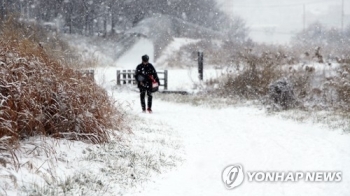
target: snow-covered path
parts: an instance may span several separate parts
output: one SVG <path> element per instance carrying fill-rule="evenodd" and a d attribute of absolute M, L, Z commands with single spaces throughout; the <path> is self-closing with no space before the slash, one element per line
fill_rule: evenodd
<path fill-rule="evenodd" d="M 231 107 L 224 109 L 216 109 L 164 102 L 154 99 L 154 114 L 139 113 L 140 109 L 138 94 L 134 92 L 119 96 L 133 104 L 133 113 L 147 119 L 161 121 L 169 125 L 183 137 L 186 154 L 184 163 L 172 172 L 159 176 L 145 186 L 145 190 L 138 194 L 143 195 L 213 195 L 309 195 L 350 195 L 350 135 L 337 131 L 328 130 L 317 125 L 296 122 L 283 119 L 276 116 L 267 116 L 264 111 L 251 107 Z M 240 186 L 233 190 L 226 190 L 221 180 L 222 171 L 227 165 L 241 163 L 246 171 L 342 171 L 343 181 L 338 183 L 332 182 L 325 183 L 315 182 L 263 182 L 259 183 L 246 181 Z"/>
<path fill-rule="evenodd" d="M 140 113 L 139 97 L 137 92 L 122 92 L 118 90 L 112 93 L 119 102 L 124 100 L 128 109 L 132 109 L 132 113 L 152 122 L 164 123 L 178 133 L 182 138 L 185 152 L 183 164 L 179 166 L 171 172 L 157 176 L 149 183 L 143 184 L 144 190 L 131 192 L 128 195 L 154 196 L 159 195 L 193 196 L 202 195 L 207 196 L 230 195 L 265 195 L 269 196 L 280 195 L 329 195 L 346 196 L 350 195 L 350 134 L 345 134 L 340 130 L 330 130 L 314 124 L 301 123 L 290 120 L 285 120 L 278 116 L 267 116 L 265 111 L 250 107 L 229 107 L 221 110 L 203 107 L 196 107 L 185 104 L 178 104 L 160 101 L 155 94 L 154 107 L 154 115 Z M 341 171 L 344 179 L 339 183 L 303 182 L 305 181 L 283 183 L 279 182 L 249 182 L 245 181 L 241 186 L 233 190 L 226 190 L 221 179 L 221 173 L 227 165 L 241 163 L 246 171 Z M 113 62 L 113 56 L 108 56 L 104 49 L 99 49 L 97 55 L 101 61 L 101 68 L 96 70 L 97 75 L 96 80 L 99 84 L 109 90 L 115 87 L 115 77 L 116 69 L 134 69 L 143 54 L 151 54 L 151 46 L 145 42 L 140 42 L 136 50 L 125 54 L 122 59 L 117 62 Z M 196 72 L 185 70 L 169 70 L 169 90 L 190 90 L 196 81 Z M 175 53 L 176 48 L 185 44 L 185 40 L 176 40 L 160 60 L 155 65 L 157 69 L 161 67 L 166 68 L 167 56 Z M 221 75 L 216 71 L 210 71 L 206 67 L 205 78 Z M 85 45 L 83 49 L 95 54 L 96 48 Z M 78 39 L 72 39 L 78 41 L 77 46 L 81 43 Z M 114 65 L 109 68 L 104 65 Z"/>

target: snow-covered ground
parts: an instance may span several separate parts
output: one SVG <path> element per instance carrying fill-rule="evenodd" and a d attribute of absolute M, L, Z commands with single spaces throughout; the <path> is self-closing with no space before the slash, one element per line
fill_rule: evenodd
<path fill-rule="evenodd" d="M 158 94 L 154 94 L 153 114 L 141 113 L 138 91 L 134 86 L 116 88 L 116 69 L 134 69 L 141 54 L 152 54 L 150 44 L 143 39 L 136 45 L 137 55 L 126 53 L 119 61 L 113 58 L 113 49 L 107 47 L 105 54 L 100 46 L 95 48 L 84 40 L 78 38 L 71 42 L 80 50 L 85 51 L 86 55 L 93 53 L 97 55 L 100 67 L 95 68 L 95 80 L 102 86 L 117 100 L 118 107 L 123 107 L 132 128 L 132 134 L 118 133 L 109 144 L 97 145 L 44 138 L 33 138 L 22 142 L 21 148 L 17 151 L 18 165 L 6 164 L 0 172 L 0 195 L 153 195 L 203 195 L 207 196 L 226 195 L 336 195 L 345 196 L 350 195 L 350 135 L 339 129 L 330 129 L 317 124 L 287 120 L 280 115 L 267 115 L 266 111 L 253 106 L 229 106 L 220 109 L 161 101 Z M 222 182 L 221 175 L 224 168 L 231 164 L 242 164 L 245 171 L 305 171 L 342 171 L 342 182 L 250 182 L 246 181 L 234 190 L 227 190 Z M 197 90 L 201 84 L 198 80 L 196 67 L 185 69 L 169 69 L 169 90 Z M 205 79 L 219 77 L 225 70 L 205 69 Z M 167 50 L 171 51 L 188 42 L 180 39 Z M 164 56 L 172 53 L 165 52 Z"/>
<path fill-rule="evenodd" d="M 319 124 L 303 123 L 285 119 L 278 115 L 268 116 L 265 110 L 256 108 L 252 106 L 238 107 L 228 107 L 224 109 L 215 109 L 201 106 L 197 107 L 186 104 L 179 104 L 159 101 L 156 94 L 154 101 L 154 111 L 152 115 L 140 113 L 140 109 L 138 93 L 133 91 L 127 91 L 118 89 L 115 96 L 127 102 L 131 103 L 132 113 L 146 120 L 153 120 L 166 123 L 176 131 L 183 139 L 185 154 L 185 161 L 177 170 L 154 177 L 153 183 L 147 183 L 144 190 L 136 195 L 267 195 L 321 195 L 350 195 L 350 170 L 347 166 L 350 162 L 350 135 L 344 134 L 343 130 L 332 130 L 325 128 Z M 343 175 L 342 182 L 335 182 L 321 183 L 304 182 L 268 183 L 246 182 L 240 187 L 231 191 L 226 190 L 221 179 L 221 173 L 226 165 L 241 163 L 246 170 L 255 171 L 341 171 Z M 177 89 L 190 90 L 194 84 L 198 84 L 196 68 L 185 70 L 169 70 L 169 88 Z M 205 69 L 206 78 L 219 76 L 222 72 L 213 69 Z M 317 70 L 320 65 L 314 65 Z M 185 43 L 182 39 L 180 45 Z M 131 196 L 136 194 L 132 191 Z"/>
<path fill-rule="evenodd" d="M 60 140 L 44 137 L 35 137 L 20 142 L 20 147 L 14 151 L 15 157 L 0 150 L 0 195 L 15 195 L 19 196 L 24 195 L 124 195 L 132 191 L 142 190 L 142 185 L 149 180 L 152 176 L 169 171 L 183 161 L 183 153 L 182 140 L 181 136 L 165 123 L 151 120 L 146 120 L 135 115 L 131 115 L 127 111 L 127 117 L 132 124 L 130 133 L 116 131 L 109 144 L 94 145 L 77 141 Z M 130 110 L 131 102 L 118 102 L 119 107 L 123 107 L 126 111 Z M 11 162 L 15 159 L 15 163 Z"/>
<path fill-rule="evenodd" d="M 153 115 L 140 113 L 140 107 L 138 101 L 138 93 L 121 93 L 120 98 L 132 102 L 133 113 L 147 120 L 154 120 L 158 122 L 165 122 L 181 135 L 185 149 L 185 161 L 178 169 L 165 175 L 155 176 L 154 183 L 149 183 L 139 195 L 266 195 L 313 195 L 350 195 L 350 171 L 349 167 L 350 159 L 350 134 L 344 134 L 342 130 L 330 130 L 319 125 L 308 123 L 300 123 L 282 118 L 278 116 L 267 116 L 265 111 L 252 107 L 228 107 L 224 109 L 214 109 L 200 106 L 196 107 L 185 104 L 178 104 L 160 101 L 155 98 Z M 221 172 L 227 165 L 241 163 L 245 170 L 258 171 L 341 171 L 344 179 L 339 183 L 333 182 L 318 183 L 306 182 L 268 183 L 246 182 L 240 187 L 234 190 L 227 191 L 221 179 Z"/>
<path fill-rule="evenodd" d="M 197 40 L 186 38 L 174 38 L 174 41 L 173 41 L 166 47 L 162 53 L 162 56 L 156 60 L 155 64 L 161 66 L 162 68 L 167 67 L 169 67 L 169 65 L 177 62 L 169 62 L 168 58 L 177 53 L 181 48 L 181 47 L 185 46 L 189 44 L 195 43 L 201 40 Z"/>
<path fill-rule="evenodd" d="M 116 64 L 118 68 L 119 67 L 126 69 L 135 69 L 136 65 L 140 64 L 141 60 L 141 56 L 145 55 L 146 53 L 150 58 L 150 62 L 154 62 L 154 47 L 151 41 L 144 38 L 141 38 L 136 44 L 117 60 Z"/>

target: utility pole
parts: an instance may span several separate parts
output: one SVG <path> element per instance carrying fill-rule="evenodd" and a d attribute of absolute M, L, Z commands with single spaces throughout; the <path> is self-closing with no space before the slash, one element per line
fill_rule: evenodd
<path fill-rule="evenodd" d="M 342 0 L 342 11 L 341 15 L 342 13 L 341 20 L 341 30 L 343 33 L 344 29 L 344 0 Z"/>
<path fill-rule="evenodd" d="M 306 27 L 306 7 L 304 3 L 303 5 L 303 31 L 305 31 Z"/>

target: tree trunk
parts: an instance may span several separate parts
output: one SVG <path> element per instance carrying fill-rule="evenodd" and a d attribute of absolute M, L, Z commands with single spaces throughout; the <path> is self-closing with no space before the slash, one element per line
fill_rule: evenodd
<path fill-rule="evenodd" d="M 3 20 L 5 16 L 5 6 L 4 8 L 5 5 L 4 0 L 0 0 L 0 19 Z"/>
<path fill-rule="evenodd" d="M 111 10 L 111 34 L 114 35 L 115 33 L 115 25 L 116 23 L 115 18 L 115 14 L 114 10 Z"/>
<path fill-rule="evenodd" d="M 89 16 L 87 10 L 84 10 L 85 20 L 85 28 L 84 26 L 85 32 L 84 33 L 86 37 L 88 35 L 89 25 Z"/>
<path fill-rule="evenodd" d="M 90 18 L 89 27 L 89 35 L 92 36 L 94 35 L 94 17 L 95 13 L 94 15 L 94 10 L 92 7 L 92 10 L 88 13 L 91 13 L 89 18 Z"/>
<path fill-rule="evenodd" d="M 104 18 L 104 22 L 103 20 L 104 24 L 104 35 L 102 36 L 107 37 L 107 13 Z"/>
<path fill-rule="evenodd" d="M 73 10 L 73 6 L 71 4 L 68 9 L 69 9 L 68 13 L 69 17 L 68 15 L 69 19 L 69 34 L 72 34 L 73 23 L 72 25 L 73 22 L 72 19 Z"/>

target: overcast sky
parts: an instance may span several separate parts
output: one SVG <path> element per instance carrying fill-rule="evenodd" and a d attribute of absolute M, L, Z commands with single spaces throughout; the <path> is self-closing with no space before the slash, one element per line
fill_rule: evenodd
<path fill-rule="evenodd" d="M 306 25 L 319 20 L 329 27 L 341 28 L 341 6 L 342 0 L 217 0 L 218 2 L 227 13 L 238 15 L 245 19 L 251 30 L 251 37 L 257 41 L 271 43 L 287 43 L 294 33 L 303 29 L 303 5 L 305 5 L 306 15 Z M 346 15 L 350 15 L 350 0 L 344 0 L 344 10 Z M 348 17 L 345 21 L 345 26 L 350 24 Z"/>

